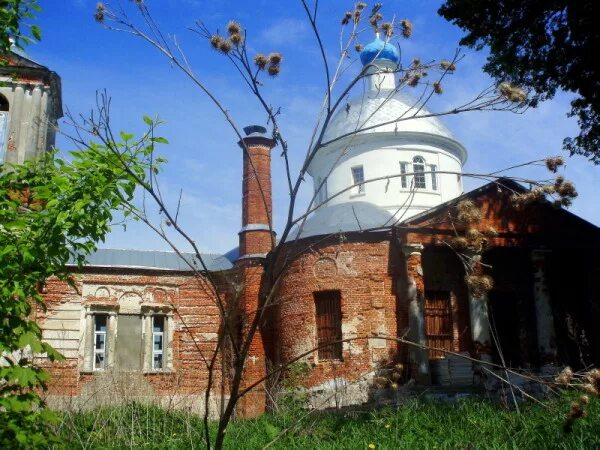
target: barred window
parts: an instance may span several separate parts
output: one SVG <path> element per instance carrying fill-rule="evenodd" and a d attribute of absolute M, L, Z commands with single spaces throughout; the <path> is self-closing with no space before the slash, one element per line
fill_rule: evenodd
<path fill-rule="evenodd" d="M 337 341 L 341 340 L 342 336 L 341 321 L 341 297 L 339 291 L 323 291 L 314 293 L 316 312 L 317 333 L 318 343 L 318 356 L 319 360 L 342 360 L 342 343 Z M 323 346 L 331 341 L 332 345 Z"/>
<path fill-rule="evenodd" d="M 427 342 L 430 347 L 429 354 L 430 359 L 446 358 L 447 352 L 433 349 L 439 349 L 449 351 L 453 351 L 453 329 L 451 295 L 450 291 L 434 290 L 429 290 L 425 292 L 425 304 L 424 311 L 426 330 Z"/>

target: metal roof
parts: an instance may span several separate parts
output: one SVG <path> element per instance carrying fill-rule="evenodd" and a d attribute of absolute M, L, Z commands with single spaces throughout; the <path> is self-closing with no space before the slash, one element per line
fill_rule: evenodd
<path fill-rule="evenodd" d="M 192 271 L 186 260 L 190 262 L 200 270 L 204 269 L 193 253 L 183 253 L 185 260 L 175 252 L 159 251 L 127 250 L 121 249 L 99 249 L 95 252 L 87 257 L 84 267 L 105 267 L 147 269 L 181 271 Z M 201 254 L 203 260 L 206 266 L 209 271 L 217 271 L 231 269 L 233 266 L 229 260 L 222 255 L 216 254 Z M 77 265 L 74 256 L 68 264 L 72 266 Z"/>
<path fill-rule="evenodd" d="M 290 241 L 297 238 L 303 238 L 313 236 L 333 234 L 345 232 L 356 232 L 389 226 L 393 223 L 393 216 L 386 210 L 368 202 L 358 201 L 346 202 L 334 205 L 328 205 L 319 209 L 306 220 L 299 236 L 298 235 L 299 227 L 295 227 L 290 234 L 287 240 Z"/>

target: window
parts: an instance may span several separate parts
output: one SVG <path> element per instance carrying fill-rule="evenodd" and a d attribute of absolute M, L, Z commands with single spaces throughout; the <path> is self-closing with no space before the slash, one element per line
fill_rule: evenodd
<path fill-rule="evenodd" d="M 425 305 L 424 312 L 426 329 L 427 343 L 430 347 L 449 351 L 453 351 L 453 323 L 452 318 L 451 295 L 450 291 L 443 291 L 425 291 Z M 437 359 L 446 357 L 447 353 L 437 350 L 429 349 L 429 359 Z"/>
<path fill-rule="evenodd" d="M 93 351 L 93 370 L 102 370 L 106 369 L 107 364 L 107 315 L 101 315 L 97 314 L 93 316 L 94 328 Z"/>
<path fill-rule="evenodd" d="M 401 186 L 402 188 L 406 188 L 407 186 L 407 179 L 406 175 L 407 169 L 407 163 L 405 162 L 400 162 Z"/>
<path fill-rule="evenodd" d="M 437 177 L 437 172 L 436 174 L 437 168 L 437 166 L 433 164 L 431 165 L 430 165 L 432 188 L 432 190 L 438 190 Z"/>
<path fill-rule="evenodd" d="M 314 293 L 316 310 L 316 314 L 318 353 L 319 360 L 342 360 L 342 342 L 336 342 L 342 338 L 341 321 L 341 299 L 339 291 L 323 291 Z M 324 345 L 333 341 L 331 345 Z"/>
<path fill-rule="evenodd" d="M 153 321 L 152 328 L 152 370 L 160 370 L 164 368 L 164 321 L 165 323 L 164 316 L 153 316 L 152 321 Z"/>
<path fill-rule="evenodd" d="M 425 163 L 424 159 L 420 156 L 413 157 L 413 168 L 415 184 L 415 189 L 426 189 L 426 181 L 424 171 L 425 173 Z"/>
<path fill-rule="evenodd" d="M 9 105 L 8 100 L 4 96 L 0 94 L 0 163 L 4 162 L 5 153 L 8 139 L 8 117 Z"/>
<path fill-rule="evenodd" d="M 354 192 L 358 194 L 364 194 L 365 190 L 364 181 L 364 171 L 363 166 L 356 166 L 351 169 L 352 173 L 353 185 L 357 185 Z"/>

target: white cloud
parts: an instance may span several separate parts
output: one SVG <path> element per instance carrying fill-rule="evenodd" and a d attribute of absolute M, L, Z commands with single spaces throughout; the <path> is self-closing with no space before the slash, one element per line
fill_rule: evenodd
<path fill-rule="evenodd" d="M 271 45 L 278 45 L 278 46 L 292 43 L 296 44 L 302 41 L 308 36 L 309 28 L 305 20 L 287 18 L 278 20 L 270 26 L 263 30 L 260 36 L 260 40 Z"/>

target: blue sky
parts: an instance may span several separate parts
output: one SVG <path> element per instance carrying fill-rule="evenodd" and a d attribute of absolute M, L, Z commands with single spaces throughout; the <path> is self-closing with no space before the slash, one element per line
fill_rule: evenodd
<path fill-rule="evenodd" d="M 114 129 L 136 132 L 143 130 L 142 115 L 159 116 L 166 121 L 161 132 L 171 143 L 162 150 L 169 162 L 162 176 L 163 193 L 173 204 L 183 188 L 181 222 L 204 252 L 224 252 L 237 245 L 237 234 L 241 221 L 241 153 L 234 134 L 216 110 L 191 82 L 148 45 L 130 36 L 105 30 L 94 21 L 95 0 L 40 0 L 43 11 L 38 20 L 44 34 L 42 42 L 27 49 L 32 58 L 58 72 L 62 79 L 64 107 L 76 114 L 89 112 L 93 108 L 97 89 L 106 89 L 113 99 L 112 116 Z M 176 36 L 198 75 L 217 94 L 240 126 L 265 123 L 264 113 L 223 57 L 212 50 L 206 42 L 186 29 L 199 19 L 212 29 L 223 28 L 229 19 L 239 20 L 248 31 L 250 51 L 281 51 L 284 55 L 281 76 L 265 80 L 265 90 L 273 105 L 281 106 L 282 131 L 289 141 L 293 164 L 297 168 L 304 154 L 324 90 L 323 70 L 313 36 L 299 1 L 145 0 L 165 33 Z M 577 133 L 576 121 L 566 117 L 572 95 L 560 93 L 555 99 L 521 115 L 496 112 L 474 112 L 443 119 L 470 153 L 465 172 L 489 172 L 518 163 L 561 153 L 561 139 Z M 451 57 L 461 36 L 460 30 L 439 17 L 436 12 L 441 2 L 431 0 L 411 1 L 385 1 L 383 12 L 386 17 L 409 18 L 414 24 L 414 38 L 400 41 L 404 62 L 418 55 L 423 61 Z M 472 97 L 492 82 L 480 69 L 485 60 L 485 53 L 466 50 L 465 58 L 432 109 L 440 110 Z M 568 158 L 564 175 L 575 182 L 580 195 L 570 210 L 596 225 L 600 225 L 600 212 L 596 196 L 598 169 L 581 157 Z M 141 224 L 129 224 L 125 232 L 118 226 L 102 247 L 152 249 L 168 249 L 166 245 Z M 352 8 L 353 2 L 321 2 L 320 25 L 328 53 L 335 62 L 339 36 L 339 21 L 344 11 Z M 275 227 L 281 226 L 288 198 L 279 153 L 275 149 L 273 163 Z M 529 168 L 518 174 L 533 178 L 547 176 L 541 169 Z M 121 0 L 122 6 L 136 18 L 130 0 Z M 471 189 L 482 183 L 465 179 L 465 190 Z M 70 144 L 59 137 L 58 147 L 68 151 Z M 307 185 L 301 198 L 305 202 L 311 189 Z M 366 44 L 373 36 L 368 31 L 361 40 Z M 105 2 L 114 6 L 120 2 Z"/>

